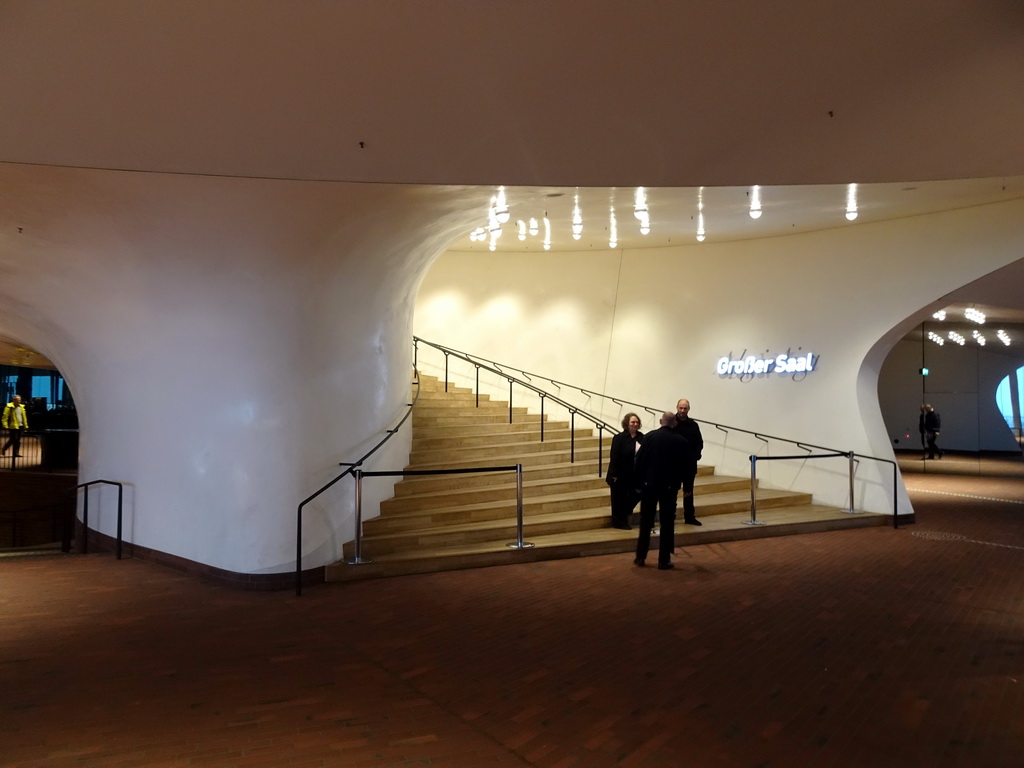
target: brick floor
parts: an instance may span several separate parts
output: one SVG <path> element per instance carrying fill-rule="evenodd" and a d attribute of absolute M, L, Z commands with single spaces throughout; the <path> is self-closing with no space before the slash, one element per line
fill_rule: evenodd
<path fill-rule="evenodd" d="M 634 568 L 629 554 L 315 587 L 303 594 L 242 592 L 198 582 L 152 564 L 101 555 L 0 559 L 0 764 L 3 768 L 240 766 L 316 766 L 493 768 L 671 768 L 675 766 L 997 768 L 1024 765 L 1024 472 L 1019 462 L 957 464 L 952 458 L 941 470 L 906 474 L 919 523 L 896 530 L 878 528 L 689 547 L 678 550 L 674 572 Z"/>

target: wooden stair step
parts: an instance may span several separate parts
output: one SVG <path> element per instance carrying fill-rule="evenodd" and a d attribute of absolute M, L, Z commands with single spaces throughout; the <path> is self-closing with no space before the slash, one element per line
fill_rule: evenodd
<path fill-rule="evenodd" d="M 501 539 L 390 554 L 370 555 L 364 551 L 364 559 L 373 561 L 354 565 L 341 562 L 326 566 L 325 578 L 328 583 L 483 567 L 523 564 L 545 560 L 616 554 L 623 554 L 623 569 L 632 568 L 630 561 L 635 549 L 637 532 L 607 528 L 603 530 L 564 533 L 530 537 L 524 536 L 524 541 L 535 546 L 523 549 L 511 548 L 506 545 L 516 543 L 515 537 L 508 540 Z M 686 565 L 685 547 L 742 539 L 753 539 L 891 525 L 891 516 L 870 513 L 846 514 L 835 508 L 823 505 L 805 504 L 790 508 L 781 506 L 764 517 L 764 525 L 748 526 L 749 514 L 736 513 L 716 516 L 700 527 L 676 525 L 676 562 Z M 652 550 L 657 548 L 656 536 Z"/>
<path fill-rule="evenodd" d="M 463 485 L 443 487 L 433 490 L 397 495 L 381 503 L 381 514 L 400 514 L 412 510 L 431 510 L 496 501 L 514 501 L 516 493 L 516 483 L 496 473 L 495 477 L 504 482 L 472 487 Z M 527 479 L 524 470 L 523 495 L 525 501 L 544 494 L 589 491 L 606 498 L 610 491 L 603 479 L 592 474 L 551 478 Z M 727 491 L 749 491 L 749 481 L 744 478 L 708 475 L 696 479 L 694 491 L 696 497 Z"/>
<path fill-rule="evenodd" d="M 501 457 L 514 458 L 518 455 L 524 455 L 551 452 L 567 452 L 575 447 L 576 451 L 592 449 L 596 456 L 598 442 L 596 437 L 582 437 L 573 441 L 561 438 L 537 442 L 514 444 L 491 443 L 464 447 L 450 446 L 441 451 L 433 451 L 423 450 L 410 452 L 410 465 L 416 465 L 434 459 L 439 452 L 445 457 L 457 461 L 464 458 L 486 458 Z M 603 446 L 603 451 L 606 458 L 610 449 L 610 439 Z M 514 461 L 501 463 L 518 463 Z"/>
<path fill-rule="evenodd" d="M 508 446 L 531 442 L 541 443 L 539 429 L 517 430 L 498 433 L 474 434 L 466 434 L 460 430 L 449 430 L 447 434 L 441 436 L 435 435 L 428 437 L 413 437 L 411 452 L 418 454 L 428 451 L 440 450 L 447 452 L 454 448 L 468 448 L 478 446 L 486 447 L 499 445 Z M 570 429 L 549 429 L 545 429 L 545 442 L 557 440 L 568 440 L 570 436 Z M 577 442 L 593 437 L 591 430 L 579 430 L 575 431 Z"/>
<path fill-rule="evenodd" d="M 515 414 L 513 420 L 509 421 L 507 410 L 495 412 L 468 413 L 464 411 L 419 413 L 414 409 L 412 419 L 414 429 L 423 426 L 444 426 L 455 427 L 491 423 L 495 424 L 506 423 L 538 423 L 542 420 L 539 414 L 525 413 Z"/>
<path fill-rule="evenodd" d="M 417 426 L 413 438 L 414 442 L 420 438 L 449 437 L 456 433 L 460 435 L 495 435 L 513 432 L 525 432 L 539 436 L 541 421 L 517 421 L 510 423 L 506 421 L 490 424 L 473 423 L 460 426 L 455 430 L 449 425 Z M 568 430 L 569 422 L 560 421 L 556 422 L 545 421 L 544 432 L 546 436 L 551 430 Z"/>
<path fill-rule="evenodd" d="M 603 475 L 597 475 L 595 462 L 565 462 L 539 465 L 524 465 L 524 484 L 527 480 L 586 475 L 603 480 Z M 413 495 L 452 488 L 452 476 L 447 475 L 405 477 L 395 485 L 395 496 Z M 460 487 L 481 487 L 501 485 L 511 482 L 508 478 L 515 477 L 513 473 L 493 473 L 470 473 L 458 475 Z M 713 475 L 715 467 L 708 465 L 703 465 L 698 468 L 698 481 L 702 476 Z"/>
<path fill-rule="evenodd" d="M 364 541 L 402 534 L 425 536 L 435 533 L 449 536 L 463 533 L 466 528 L 477 527 L 483 529 L 502 524 L 514 524 L 516 514 L 515 499 L 501 500 L 411 512 L 389 514 L 386 518 L 382 516 L 364 522 Z M 592 527 L 604 527 L 610 523 L 609 501 L 605 491 L 593 492 L 556 493 L 523 500 L 524 527 L 533 525 L 538 521 L 551 522 L 551 516 L 563 516 L 567 524 L 575 527 L 581 518 L 595 521 Z M 748 491 L 726 491 L 696 498 L 695 505 L 698 518 L 740 512 L 750 512 L 750 497 Z M 811 495 L 769 489 L 759 489 L 757 495 L 758 510 L 811 503 Z"/>
<path fill-rule="evenodd" d="M 514 500 L 516 496 L 516 483 L 506 482 L 499 485 L 472 488 L 456 487 L 414 494 L 408 494 L 383 501 L 380 506 L 382 514 L 398 514 L 412 510 L 426 510 L 491 501 L 506 500 Z M 601 478 L 591 475 L 572 475 L 567 477 L 523 480 L 523 495 L 525 499 L 550 493 L 563 493 L 587 490 L 598 490 L 604 495 L 608 494 L 608 487 Z"/>

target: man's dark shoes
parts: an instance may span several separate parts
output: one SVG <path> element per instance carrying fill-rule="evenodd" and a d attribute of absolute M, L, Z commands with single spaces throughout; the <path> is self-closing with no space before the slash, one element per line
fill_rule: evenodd
<path fill-rule="evenodd" d="M 642 559 L 638 558 L 634 558 L 633 564 L 639 567 L 644 567 L 646 562 Z"/>
<path fill-rule="evenodd" d="M 666 570 L 675 568 L 674 563 L 669 562 L 667 563 L 661 563 L 657 566 L 659 570 Z"/>
<path fill-rule="evenodd" d="M 632 530 L 632 529 L 628 522 L 622 521 L 613 521 L 611 528 L 625 530 Z"/>
<path fill-rule="evenodd" d="M 685 518 L 684 521 L 685 524 L 697 526 L 702 526 L 702 523 L 694 517 L 690 518 Z"/>

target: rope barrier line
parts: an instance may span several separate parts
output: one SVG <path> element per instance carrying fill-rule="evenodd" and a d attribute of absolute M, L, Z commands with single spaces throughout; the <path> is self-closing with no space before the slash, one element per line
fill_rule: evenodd
<path fill-rule="evenodd" d="M 908 487 L 906 491 L 916 493 L 925 493 L 984 501 L 998 502 L 1012 504 L 1024 505 L 1024 500 L 1014 499 L 1009 499 L 951 492 L 923 489 L 917 489 Z"/>

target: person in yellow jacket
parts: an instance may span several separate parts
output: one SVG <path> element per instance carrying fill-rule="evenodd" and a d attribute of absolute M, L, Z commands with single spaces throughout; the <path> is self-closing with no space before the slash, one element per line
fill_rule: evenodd
<path fill-rule="evenodd" d="M 0 424 L 4 428 L 9 430 L 9 436 L 0 453 L 0 455 L 6 455 L 7 449 L 13 447 L 13 456 L 20 457 L 21 436 L 28 427 L 26 410 L 19 395 L 15 395 L 9 403 L 5 406 Z"/>

